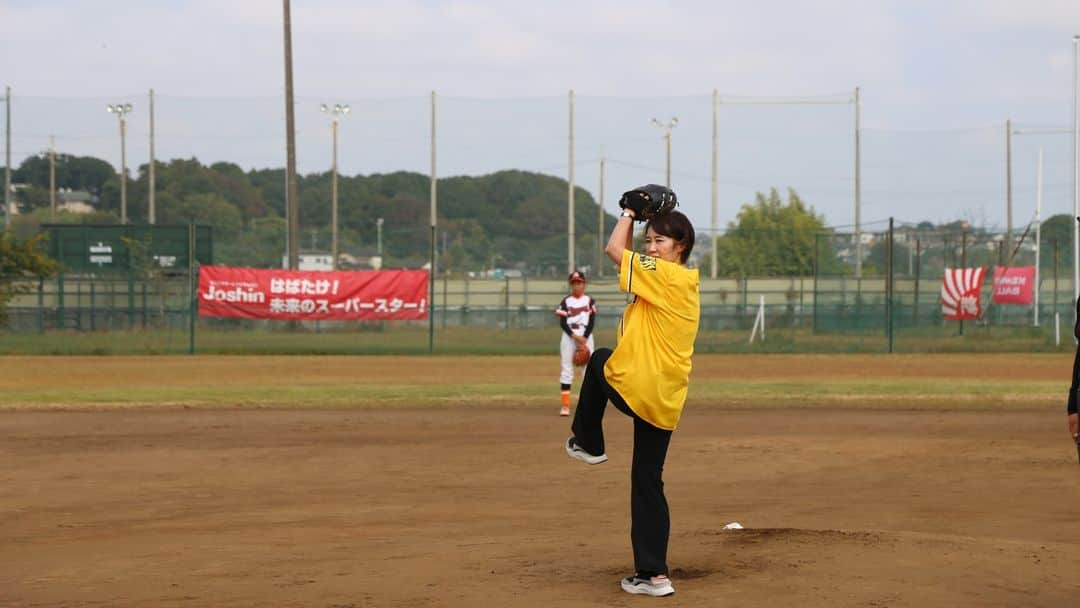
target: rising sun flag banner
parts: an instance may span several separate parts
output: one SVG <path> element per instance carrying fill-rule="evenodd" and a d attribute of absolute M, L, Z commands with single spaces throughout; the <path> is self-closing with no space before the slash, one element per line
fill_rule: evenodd
<path fill-rule="evenodd" d="M 202 266 L 199 271 L 198 310 L 200 316 L 257 319 L 298 320 L 427 320 L 429 309 L 427 270 L 335 271 L 288 271 L 215 266 Z"/>
<path fill-rule="evenodd" d="M 942 308 L 945 320 L 971 320 L 981 318 L 981 290 L 985 275 L 985 267 L 975 268 L 945 268 L 941 292 Z"/>

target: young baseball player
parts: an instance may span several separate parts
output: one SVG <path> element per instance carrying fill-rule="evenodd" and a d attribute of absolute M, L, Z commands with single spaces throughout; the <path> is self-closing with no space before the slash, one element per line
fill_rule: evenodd
<path fill-rule="evenodd" d="M 570 416 L 570 390 L 574 375 L 574 353 L 583 346 L 591 353 L 595 349 L 592 334 L 595 320 L 596 308 L 594 300 L 585 294 L 586 279 L 581 271 L 576 270 L 567 277 L 572 292 L 561 301 L 554 313 L 559 317 L 562 331 L 560 346 L 561 364 L 560 384 L 561 400 L 560 416 Z"/>

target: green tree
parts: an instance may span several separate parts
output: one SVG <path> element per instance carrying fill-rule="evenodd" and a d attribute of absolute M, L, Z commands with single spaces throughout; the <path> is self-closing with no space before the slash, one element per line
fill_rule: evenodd
<path fill-rule="evenodd" d="M 116 169 L 106 161 L 93 157 L 83 157 L 66 154 L 57 154 L 55 159 L 56 175 L 56 184 L 58 188 L 70 188 L 74 190 L 85 190 L 94 194 L 101 194 L 104 184 L 117 175 Z M 25 183 L 47 190 L 49 186 L 49 159 L 47 154 L 40 154 L 26 158 L 13 173 L 13 181 Z"/>
<path fill-rule="evenodd" d="M 1040 265 L 1044 271 L 1052 271 L 1054 263 L 1054 244 L 1056 241 L 1059 257 L 1059 269 L 1063 269 L 1062 272 L 1072 267 L 1073 253 L 1072 241 L 1073 237 L 1073 225 L 1075 221 L 1070 214 L 1058 214 L 1044 220 L 1041 226 L 1041 243 L 1042 247 Z"/>
<path fill-rule="evenodd" d="M 0 233 L 0 322 L 7 322 L 7 305 L 15 295 L 28 292 L 32 287 L 28 279 L 49 277 L 56 273 L 59 265 L 46 255 L 42 247 L 45 238 L 42 234 L 26 240 L 19 240 L 9 233 Z"/>
<path fill-rule="evenodd" d="M 809 275 L 814 273 L 815 243 L 818 248 L 817 258 L 823 274 L 833 274 L 841 271 L 842 265 L 829 245 L 830 239 L 817 236 L 830 234 L 822 217 L 803 201 L 794 190 L 789 189 L 786 204 L 774 187 L 768 194 L 757 193 L 753 204 L 743 205 L 734 222 L 729 223 L 727 232 L 718 239 L 718 273 L 725 276 L 782 276 Z"/>

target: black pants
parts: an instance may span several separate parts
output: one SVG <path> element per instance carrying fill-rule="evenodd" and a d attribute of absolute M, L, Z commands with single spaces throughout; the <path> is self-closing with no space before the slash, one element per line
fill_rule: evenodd
<path fill-rule="evenodd" d="M 631 477 L 631 537 L 636 571 L 639 576 L 654 576 L 668 573 L 666 559 L 670 528 L 669 510 L 663 491 L 662 472 L 672 431 L 660 429 L 643 420 L 632 411 L 621 396 L 607 382 L 602 369 L 613 351 L 605 348 L 594 351 L 587 366 L 572 426 L 572 432 L 582 448 L 594 455 L 605 454 L 605 446 L 602 424 L 607 402 L 611 401 L 619 411 L 634 419 L 634 440 Z"/>

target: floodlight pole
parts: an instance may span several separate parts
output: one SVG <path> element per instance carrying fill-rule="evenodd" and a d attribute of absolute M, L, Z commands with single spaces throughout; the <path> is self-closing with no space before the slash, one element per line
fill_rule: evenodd
<path fill-rule="evenodd" d="M 121 148 L 120 195 L 121 200 L 120 205 L 121 224 L 128 224 L 127 211 L 126 180 L 127 180 L 126 163 L 126 114 L 132 112 L 132 105 L 129 103 L 108 104 L 107 109 L 110 113 L 114 113 L 118 116 Z"/>
<path fill-rule="evenodd" d="M 331 204 L 331 240 L 332 270 L 338 270 L 339 246 L 338 229 L 339 225 L 338 212 L 338 134 L 340 117 L 347 115 L 350 109 L 348 105 L 338 104 L 331 106 L 322 103 L 321 111 L 332 115 L 332 142 L 333 146 L 332 161 Z"/>

